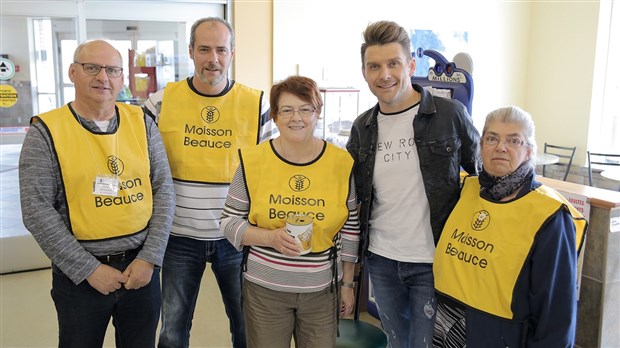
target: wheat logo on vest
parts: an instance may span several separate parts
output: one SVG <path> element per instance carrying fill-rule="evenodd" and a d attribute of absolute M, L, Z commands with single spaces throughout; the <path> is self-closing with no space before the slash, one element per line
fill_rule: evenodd
<path fill-rule="evenodd" d="M 199 136 L 196 138 L 185 136 L 183 140 L 183 146 L 198 148 L 225 149 L 230 149 L 232 145 L 231 141 L 222 139 L 224 137 L 233 137 L 233 130 L 229 129 L 211 128 L 204 125 L 187 124 L 186 122 L 184 129 L 185 134 L 195 135 Z M 214 106 L 206 106 L 201 111 L 201 118 L 205 123 L 210 124 L 216 123 L 220 118 L 221 114 L 218 108 Z M 204 138 L 208 136 L 217 138 L 214 140 Z"/>
<path fill-rule="evenodd" d="M 304 191 L 310 187 L 310 181 L 306 176 L 297 174 L 299 175 L 295 175 L 289 179 L 289 186 L 293 191 L 298 192 Z"/>
<path fill-rule="evenodd" d="M 201 110 L 201 118 L 207 123 L 214 123 L 218 121 L 220 117 L 220 113 L 216 106 L 207 106 Z"/>
<path fill-rule="evenodd" d="M 286 189 L 283 188 L 282 192 L 269 194 L 269 219 L 285 220 L 290 216 L 298 214 L 304 214 L 318 221 L 322 221 L 325 217 L 323 210 L 326 206 L 326 200 L 320 197 L 311 197 L 297 196 L 294 194 L 285 193 Z M 292 176 L 289 180 L 289 188 L 294 192 L 301 192 L 307 190 L 310 186 L 310 182 L 309 178 L 301 174 L 297 174 Z M 301 210 L 296 210 L 295 206 L 299 206 Z"/>
<path fill-rule="evenodd" d="M 124 171 L 124 164 L 121 159 L 113 155 L 109 156 L 108 157 L 107 166 L 111 173 L 117 176 L 120 176 Z"/>
<path fill-rule="evenodd" d="M 488 211 L 484 210 L 481 210 L 473 214 L 471 226 L 473 230 L 478 231 L 479 231 L 483 230 L 487 228 L 490 222 L 490 215 Z"/>

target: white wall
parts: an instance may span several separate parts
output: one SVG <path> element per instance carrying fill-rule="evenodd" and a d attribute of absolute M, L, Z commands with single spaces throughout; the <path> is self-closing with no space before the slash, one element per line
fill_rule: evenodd
<path fill-rule="evenodd" d="M 363 104 L 360 111 L 375 103 L 361 75 L 360 46 L 362 42 L 361 34 L 369 22 L 385 19 L 395 21 L 408 28 L 465 31 L 469 33 L 469 52 L 474 62 L 474 98 L 472 115 L 477 126 L 481 130 L 485 115 L 494 108 L 512 104 L 520 106 L 532 114 L 537 126 L 537 140 L 540 148 L 546 142 L 577 146 L 576 163 L 583 165 L 587 143 L 599 1 L 516 1 L 512 2 L 495 0 L 471 1 L 417 1 L 385 0 L 380 2 L 368 0 L 274 0 L 273 49 L 273 80 L 279 80 L 295 73 L 305 74 L 317 80 L 322 86 L 351 86 L 361 89 Z"/>
<path fill-rule="evenodd" d="M 490 109 L 509 103 L 524 104 L 525 78 L 522 73 L 526 62 L 530 6 L 529 2 L 478 1 L 474 2 L 452 1 L 416 1 L 386 0 L 379 2 L 368 0 L 311 1 L 307 0 L 274 0 L 274 81 L 296 73 L 313 77 L 321 86 L 355 87 L 362 90 L 362 103 L 359 110 L 365 110 L 376 102 L 369 91 L 361 73 L 360 46 L 362 42 L 362 32 L 369 23 L 378 20 L 392 20 L 409 29 L 428 29 L 438 31 L 467 31 L 470 39 L 469 53 L 474 61 L 474 92 L 473 116 L 477 125 L 481 125 L 484 117 Z"/>
<path fill-rule="evenodd" d="M 375 103 L 361 75 L 360 45 L 362 41 L 361 34 L 369 22 L 384 19 L 394 20 L 404 26 L 417 29 L 466 30 L 469 34 L 471 55 L 474 61 L 474 89 L 473 120 L 480 129 L 486 113 L 497 107 L 510 104 L 518 105 L 531 112 L 536 122 L 539 147 L 545 142 L 578 145 L 577 163 L 582 164 L 585 158 L 590 113 L 591 95 L 599 1 L 518 1 L 482 0 L 478 1 L 330 0 L 245 0 L 234 2 L 234 24 L 237 36 L 237 55 L 234 62 L 235 79 L 268 92 L 272 82 L 298 72 L 318 80 L 323 87 L 352 86 L 362 90 L 360 111 Z M 14 40 L 13 37 L 27 37 L 26 21 L 11 23 L 19 17 L 8 17 L 27 11 L 56 16 L 72 17 L 76 12 L 75 1 L 59 1 L 51 5 L 41 1 L 31 6 L 23 5 L 34 1 L 3 1 L 3 17 L 1 35 L 2 51 L 14 57 L 21 70 L 14 79 L 29 80 L 27 40 Z M 187 5 L 196 11 L 170 11 L 166 20 L 175 20 L 174 16 L 200 17 L 209 14 L 210 7 L 196 3 Z M 122 6 L 138 6 L 140 2 L 127 0 Z M 123 7 L 124 17 L 130 12 Z"/>
<path fill-rule="evenodd" d="M 21 70 L 15 74 L 11 81 L 30 81 L 30 61 L 28 37 L 28 24 L 26 17 L 18 16 L 3 16 L 0 31 L 0 53 L 9 55 L 9 59 Z"/>
<path fill-rule="evenodd" d="M 529 69 L 524 73 L 530 83 L 526 87 L 526 106 L 534 118 L 537 129 L 537 141 L 540 148 L 545 142 L 566 146 L 577 146 L 574 164 L 583 166 L 586 161 L 586 154 L 592 94 L 593 80 L 594 71 L 595 51 L 598 25 L 599 1 L 572 1 L 559 3 L 553 2 L 537 2 L 532 4 L 532 19 L 528 61 Z"/>
<path fill-rule="evenodd" d="M 248 0 L 232 4 L 232 22 L 235 32 L 235 56 L 232 63 L 233 78 L 241 83 L 264 91 L 268 97 L 272 83 L 272 70 L 274 65 L 272 58 L 273 8 L 270 1 L 254 0 Z"/>

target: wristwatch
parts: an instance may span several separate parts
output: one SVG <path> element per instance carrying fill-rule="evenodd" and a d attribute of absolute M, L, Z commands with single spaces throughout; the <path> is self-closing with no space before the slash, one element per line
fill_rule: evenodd
<path fill-rule="evenodd" d="M 355 287 L 355 283 L 353 282 L 347 282 L 341 281 L 340 283 L 342 287 L 344 287 L 354 289 Z"/>

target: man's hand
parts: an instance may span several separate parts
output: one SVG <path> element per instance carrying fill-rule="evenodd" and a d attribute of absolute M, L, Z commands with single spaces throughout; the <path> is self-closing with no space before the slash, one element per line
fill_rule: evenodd
<path fill-rule="evenodd" d="M 128 277 L 128 281 L 124 285 L 126 289 L 138 289 L 150 283 L 152 277 L 154 266 L 153 264 L 143 260 L 136 258 L 126 269 L 123 273 L 124 276 Z"/>
<path fill-rule="evenodd" d="M 89 275 L 86 280 L 92 287 L 104 295 L 114 292 L 120 288 L 122 284 L 128 281 L 127 275 L 126 276 L 118 270 L 106 265 L 102 264 L 97 268 Z"/>

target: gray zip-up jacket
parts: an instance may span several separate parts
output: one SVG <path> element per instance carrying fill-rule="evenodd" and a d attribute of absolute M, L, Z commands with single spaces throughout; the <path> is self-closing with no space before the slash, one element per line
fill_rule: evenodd
<path fill-rule="evenodd" d="M 427 198 L 430 206 L 430 219 L 435 245 L 438 240 L 446 220 L 459 198 L 460 186 L 460 172 L 461 166 L 467 173 L 475 173 L 479 142 L 480 137 L 464 105 L 455 100 L 433 96 L 419 85 L 413 83 L 413 88 L 421 94 L 419 110 L 413 121 L 414 137 Z M 377 117 L 379 110 L 379 104 L 359 116 L 354 122 L 346 148 L 355 160 L 354 172 L 358 198 L 361 204 L 360 219 L 363 242 L 363 250 L 367 250 L 369 225 L 373 196 L 373 179 L 378 133 Z M 407 180 L 408 173 L 394 173 L 394 180 Z"/>

